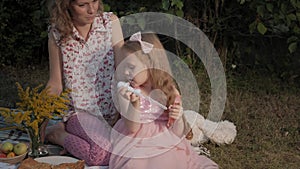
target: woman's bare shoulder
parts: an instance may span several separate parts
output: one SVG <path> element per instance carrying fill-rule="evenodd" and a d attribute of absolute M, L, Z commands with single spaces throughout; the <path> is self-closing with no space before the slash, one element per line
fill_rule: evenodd
<path fill-rule="evenodd" d="M 119 19 L 118 16 L 113 13 L 112 13 L 110 17 L 111 22 L 112 21 L 115 21 Z"/>

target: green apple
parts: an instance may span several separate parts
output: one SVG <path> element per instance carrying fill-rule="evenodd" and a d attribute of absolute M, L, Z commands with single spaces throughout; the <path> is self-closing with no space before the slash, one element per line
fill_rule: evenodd
<path fill-rule="evenodd" d="M 14 145 L 13 150 L 13 152 L 17 155 L 21 155 L 27 152 L 27 145 L 24 143 L 16 143 L 18 144 Z"/>
<path fill-rule="evenodd" d="M 0 149 L 2 152 L 7 154 L 8 153 L 12 151 L 14 146 L 12 143 L 8 142 L 4 142 L 1 146 Z"/>

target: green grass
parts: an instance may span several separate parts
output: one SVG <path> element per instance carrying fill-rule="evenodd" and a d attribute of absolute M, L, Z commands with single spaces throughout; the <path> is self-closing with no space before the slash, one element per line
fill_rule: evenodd
<path fill-rule="evenodd" d="M 299 107 L 300 103 L 300 98 L 296 95 L 291 95 L 284 93 L 279 93 L 276 95 L 270 95 L 247 92 L 233 91 L 228 94 L 228 103 L 224 114 L 225 119 L 229 119 L 237 125 L 238 134 L 234 143 L 230 145 L 212 148 L 212 153 L 215 160 L 220 162 L 222 168 L 243 168 L 252 169 L 264 168 L 268 169 L 289 168 L 298 168 L 300 160 L 300 142 L 299 129 L 300 111 Z"/>
<path fill-rule="evenodd" d="M 210 150 L 212 159 L 218 163 L 221 169 L 297 169 L 300 163 L 300 89 L 294 85 L 282 84 L 278 79 L 269 77 L 261 77 L 255 74 L 250 74 L 243 76 L 239 76 L 227 75 L 227 100 L 225 110 L 222 118 L 233 122 L 237 127 L 237 136 L 234 142 L 229 145 L 218 146 L 209 142 L 204 145 Z M 29 86 L 34 87 L 40 84 L 46 84 L 48 77 L 48 72 L 47 68 L 30 68 L 20 70 L 8 67 L 1 67 L 0 72 L 0 106 L 13 107 L 17 98 L 17 95 L 15 82 L 19 82 L 24 86 Z M 196 76 L 199 84 L 201 94 L 201 113 L 206 114 L 208 110 L 210 101 L 210 96 L 209 81 L 206 74 L 201 70 L 197 70 Z"/>
<path fill-rule="evenodd" d="M 252 169 L 286 169 L 284 168 L 294 169 L 299 168 L 300 160 L 300 94 L 299 89 L 293 86 L 285 84 L 280 84 L 277 79 L 262 77 L 252 74 L 242 78 L 230 77 L 232 81 L 228 83 L 228 98 L 223 118 L 228 119 L 236 124 L 238 133 L 235 142 L 230 145 L 217 147 L 210 145 L 214 160 L 219 162 L 221 168 L 228 169 L 239 168 Z"/>

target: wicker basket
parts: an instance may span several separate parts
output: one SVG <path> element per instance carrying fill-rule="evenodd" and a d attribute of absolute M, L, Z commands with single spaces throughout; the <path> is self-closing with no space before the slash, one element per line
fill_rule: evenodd
<path fill-rule="evenodd" d="M 21 155 L 19 155 L 14 157 L 8 158 L 0 158 L 0 162 L 9 163 L 11 164 L 15 164 L 20 162 L 26 157 L 28 150 L 27 152 Z M 0 146 L 1 148 L 1 143 Z"/>
<path fill-rule="evenodd" d="M 27 154 L 27 152 L 21 155 L 9 158 L 0 158 L 0 162 L 8 163 L 13 164 L 21 162 L 26 156 Z"/>

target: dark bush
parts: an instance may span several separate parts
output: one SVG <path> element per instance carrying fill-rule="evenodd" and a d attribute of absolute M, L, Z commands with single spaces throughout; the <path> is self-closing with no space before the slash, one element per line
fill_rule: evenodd
<path fill-rule="evenodd" d="M 27 1 L 19 0 L 2 0 L 0 6 L 0 18 L 1 22 L 0 29 L 0 38 L 1 42 L 0 47 L 0 63 L 7 65 L 17 66 L 21 66 L 39 64 L 43 61 L 48 54 L 47 53 L 46 43 L 47 39 L 47 15 L 44 4 L 44 1 L 36 0 Z"/>

